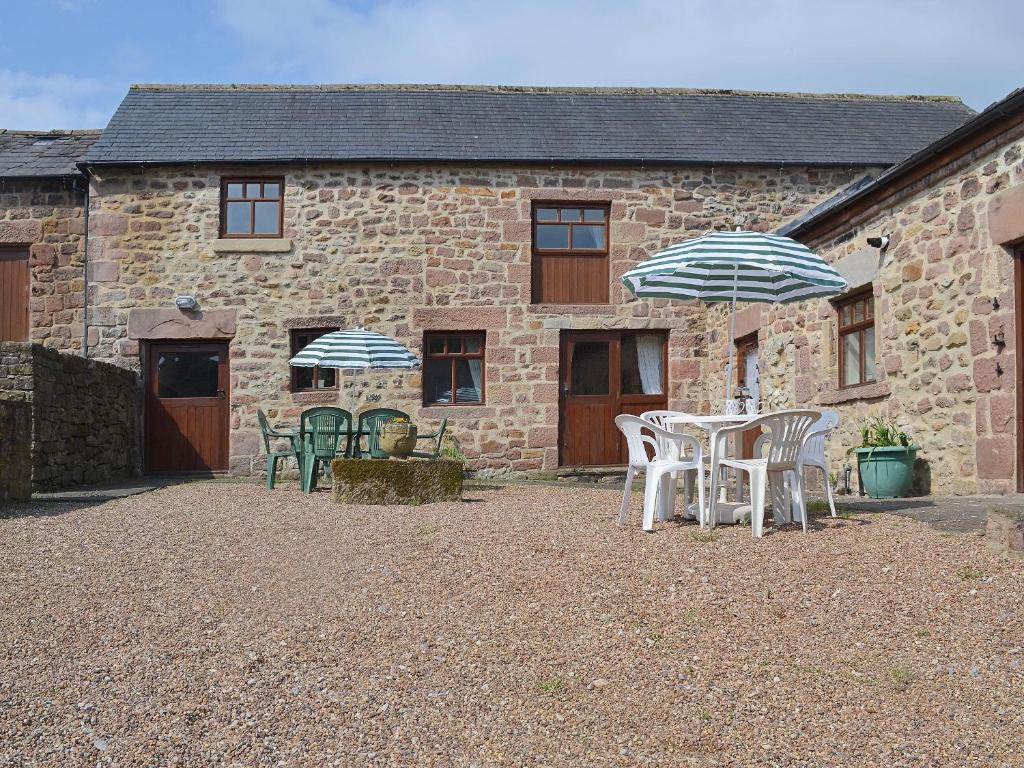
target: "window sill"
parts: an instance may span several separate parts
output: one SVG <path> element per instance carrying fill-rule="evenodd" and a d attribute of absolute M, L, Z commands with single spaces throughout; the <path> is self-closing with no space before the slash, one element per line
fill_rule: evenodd
<path fill-rule="evenodd" d="M 213 251 L 217 253 L 280 253 L 292 251 L 292 242 L 290 238 L 221 238 L 213 241 Z"/>
<path fill-rule="evenodd" d="M 855 401 L 875 399 L 889 396 L 891 392 L 888 382 L 881 381 L 847 388 L 825 391 L 820 393 L 818 399 L 818 405 L 832 405 Z"/>
<path fill-rule="evenodd" d="M 336 404 L 339 399 L 339 390 L 333 390 L 305 391 L 291 393 L 293 403 L 298 404 Z"/>
<path fill-rule="evenodd" d="M 421 408 L 417 418 L 434 419 L 440 420 L 446 417 L 450 420 L 455 419 L 474 419 L 495 417 L 496 413 L 495 408 L 484 405 L 430 405 Z"/>
<path fill-rule="evenodd" d="M 536 314 L 562 314 L 585 315 L 598 315 L 603 316 L 616 314 L 616 308 L 611 304 L 559 304 L 543 303 L 529 305 L 529 312 Z"/>

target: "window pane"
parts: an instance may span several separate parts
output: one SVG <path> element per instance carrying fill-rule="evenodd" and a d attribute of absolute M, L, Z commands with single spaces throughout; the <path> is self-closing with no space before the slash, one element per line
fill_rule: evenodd
<path fill-rule="evenodd" d="M 451 354 L 459 354 L 463 351 L 462 346 L 462 337 L 458 336 L 447 336 L 447 352 Z"/>
<path fill-rule="evenodd" d="M 200 351 L 162 352 L 158 360 L 158 396 L 162 398 L 217 397 L 219 353 L 214 352 Z"/>
<path fill-rule="evenodd" d="M 451 380 L 451 360 L 440 358 L 429 358 L 424 362 L 423 377 L 423 383 L 426 402 L 437 403 L 452 403 Z"/>
<path fill-rule="evenodd" d="M 294 379 L 294 389 L 313 389 L 314 368 L 303 368 L 295 367 L 292 368 Z"/>
<path fill-rule="evenodd" d="M 278 197 L 280 194 L 280 185 L 276 183 L 265 183 L 263 191 L 263 196 L 268 198 L 273 197 Z"/>
<path fill-rule="evenodd" d="M 581 209 L 567 208 L 561 210 L 561 222 L 577 222 L 581 221 Z"/>
<path fill-rule="evenodd" d="M 874 317 L 874 302 L 873 296 L 868 298 L 867 303 L 867 315 L 869 318 Z"/>
<path fill-rule="evenodd" d="M 606 395 L 609 391 L 609 342 L 600 341 L 598 342 L 579 342 L 574 344 L 572 354 L 570 391 L 572 395 Z"/>
<path fill-rule="evenodd" d="M 226 206 L 227 219 L 225 227 L 225 232 L 229 234 L 246 234 L 250 233 L 250 204 L 245 202 L 229 202 Z"/>
<path fill-rule="evenodd" d="M 604 249 L 604 225 L 578 225 L 573 228 L 572 239 L 573 248 L 586 249 Z"/>
<path fill-rule="evenodd" d="M 480 353 L 482 346 L 482 338 L 478 336 L 467 336 L 465 339 L 465 352 L 470 353 Z"/>
<path fill-rule="evenodd" d="M 864 357 L 865 381 L 872 381 L 877 379 L 876 373 L 875 354 L 875 329 L 873 326 L 864 329 L 863 333 L 864 339 Z"/>
<path fill-rule="evenodd" d="M 583 220 L 586 222 L 603 222 L 605 219 L 605 213 L 604 209 L 585 209 L 583 213 Z"/>
<path fill-rule="evenodd" d="M 254 218 L 254 233 L 259 234 L 276 234 L 279 230 L 279 203 L 275 202 L 253 202 L 255 215 Z"/>
<path fill-rule="evenodd" d="M 847 305 L 841 308 L 841 325 L 844 326 L 851 324 L 851 309 L 849 305 Z"/>
<path fill-rule="evenodd" d="M 557 221 L 557 209 L 549 208 L 537 208 L 535 214 L 536 221 L 550 221 L 552 222 Z"/>
<path fill-rule="evenodd" d="M 662 370 L 664 341 L 662 336 L 655 334 L 642 334 L 638 335 L 627 335 L 622 338 L 620 352 L 621 388 L 622 394 L 661 394 L 663 374 Z"/>
<path fill-rule="evenodd" d="M 843 386 L 848 386 L 860 383 L 860 334 L 855 332 L 846 335 L 842 337 L 842 349 L 844 370 L 843 381 Z"/>
<path fill-rule="evenodd" d="M 228 197 L 235 198 L 241 198 L 243 195 L 243 185 L 239 183 L 229 183 L 227 186 L 227 191 Z"/>
<path fill-rule="evenodd" d="M 256 198 L 260 197 L 260 183 L 247 183 L 245 186 L 245 196 L 248 198 Z"/>
<path fill-rule="evenodd" d="M 569 243 L 569 227 L 565 225 L 536 225 L 536 247 L 540 249 L 568 249 Z"/>
<path fill-rule="evenodd" d="M 330 389 L 336 387 L 336 381 L 337 369 L 331 368 L 318 368 L 316 370 L 318 377 L 317 383 L 319 388 L 324 389 Z"/>
<path fill-rule="evenodd" d="M 854 315 L 853 316 L 853 322 L 858 323 L 862 322 L 864 319 L 864 302 L 857 302 L 853 308 Z"/>
<path fill-rule="evenodd" d="M 482 402 L 482 360 L 478 359 L 464 360 L 455 361 L 456 371 L 456 403 Z"/>
<path fill-rule="evenodd" d="M 432 354 L 440 354 L 444 352 L 444 337 L 440 336 L 432 336 L 428 338 L 428 352 Z"/>

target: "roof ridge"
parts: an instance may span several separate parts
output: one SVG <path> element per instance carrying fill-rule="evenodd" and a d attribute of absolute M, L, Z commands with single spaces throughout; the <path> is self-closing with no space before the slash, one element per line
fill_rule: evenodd
<path fill-rule="evenodd" d="M 97 136 L 102 134 L 103 129 L 99 128 L 91 129 L 62 129 L 40 130 L 12 129 L 0 128 L 0 136 L 12 136 L 35 137 L 39 138 L 48 137 L 54 137 Z"/>
<path fill-rule="evenodd" d="M 263 84 L 257 83 L 243 84 L 207 84 L 141 83 L 131 85 L 130 90 L 161 91 L 266 92 L 335 92 L 358 91 L 453 92 L 630 95 L 734 96 L 739 97 L 792 98 L 831 100 L 856 100 L 879 101 L 964 103 L 958 96 L 910 94 L 904 95 L 848 93 L 826 93 L 717 89 L 660 87 L 540 86 L 433 84 Z"/>

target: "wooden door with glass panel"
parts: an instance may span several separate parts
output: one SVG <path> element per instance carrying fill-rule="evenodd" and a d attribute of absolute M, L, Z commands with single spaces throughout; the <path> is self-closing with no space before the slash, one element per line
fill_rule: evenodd
<path fill-rule="evenodd" d="M 214 472 L 227 470 L 229 450 L 229 376 L 228 345 L 224 343 L 152 344 L 149 349 L 145 434 L 146 467 L 148 472 Z"/>
<path fill-rule="evenodd" d="M 586 332 L 565 332 L 561 339 L 560 462 L 561 466 L 597 466 L 623 464 L 628 458 L 627 447 L 614 423 L 615 417 L 622 413 L 637 415 L 649 410 L 665 410 L 667 402 L 667 333 L 659 331 L 616 331 Z"/>
<path fill-rule="evenodd" d="M 746 399 L 752 399 L 759 402 L 759 394 L 758 351 L 759 347 L 757 332 L 736 340 L 737 369 L 736 386 L 746 389 Z M 740 458 L 753 458 L 753 444 L 761 433 L 760 429 L 751 429 L 742 433 L 742 442 L 740 448 Z"/>

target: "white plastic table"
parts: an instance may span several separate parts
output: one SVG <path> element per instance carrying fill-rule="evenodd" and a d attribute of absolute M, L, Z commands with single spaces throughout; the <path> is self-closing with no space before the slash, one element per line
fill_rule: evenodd
<path fill-rule="evenodd" d="M 709 415 L 685 415 L 666 417 L 665 424 L 675 432 L 680 426 L 695 426 L 703 429 L 708 432 L 711 450 L 716 450 L 718 445 L 716 438 L 717 432 L 724 427 L 739 424 L 745 424 L 759 417 L 760 413 L 756 415 L 744 414 L 737 415 L 715 414 Z M 719 503 L 727 502 L 726 486 L 723 481 L 719 486 Z M 731 513 L 735 515 L 739 508 Z"/>

